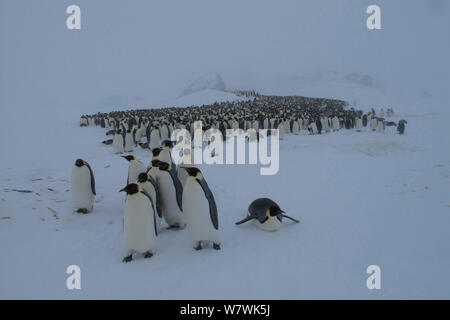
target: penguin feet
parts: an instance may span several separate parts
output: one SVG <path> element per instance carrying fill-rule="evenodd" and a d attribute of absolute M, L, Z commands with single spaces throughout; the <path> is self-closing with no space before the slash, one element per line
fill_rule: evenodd
<path fill-rule="evenodd" d="M 202 245 L 200 241 L 196 244 L 198 245 L 194 247 L 195 251 L 196 249 L 197 251 L 202 249 Z"/>
<path fill-rule="evenodd" d="M 153 255 L 154 254 L 149 251 L 145 253 L 144 258 L 145 258 L 148 259 L 146 258 L 151 258 Z"/>
<path fill-rule="evenodd" d="M 123 258 L 122 262 L 123 262 L 127 263 L 132 261 L 132 254 L 130 254 L 130 255 Z"/>
<path fill-rule="evenodd" d="M 173 230 L 173 229 L 177 230 L 182 228 L 181 226 L 177 225 L 171 225 L 165 229 L 169 230 Z"/>
<path fill-rule="evenodd" d="M 86 214 L 89 212 L 86 208 L 81 208 L 77 210 L 77 213 L 81 213 Z"/>
<path fill-rule="evenodd" d="M 213 244 L 213 248 L 216 250 L 221 250 L 220 244 L 214 243 Z"/>

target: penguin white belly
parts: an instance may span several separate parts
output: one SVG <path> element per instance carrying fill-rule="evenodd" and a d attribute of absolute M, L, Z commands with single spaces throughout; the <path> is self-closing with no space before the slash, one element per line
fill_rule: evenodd
<path fill-rule="evenodd" d="M 169 131 L 167 127 L 168 126 L 163 126 L 161 129 L 161 139 L 164 140 L 168 140 L 169 138 Z"/>
<path fill-rule="evenodd" d="M 333 118 L 332 122 L 333 130 L 334 131 L 338 131 L 340 126 L 339 124 L 339 120 L 337 118 Z"/>
<path fill-rule="evenodd" d="M 377 121 L 374 117 L 372 120 L 371 118 L 371 124 L 370 122 L 371 128 L 374 132 L 375 131 L 377 127 Z"/>
<path fill-rule="evenodd" d="M 88 209 L 90 212 L 93 208 L 94 200 L 94 196 L 92 192 L 91 185 L 91 180 L 90 173 L 89 169 L 85 166 L 81 167 L 82 168 L 74 167 L 72 169 L 72 195 L 74 206 L 79 209 Z"/>
<path fill-rule="evenodd" d="M 171 165 L 173 164 L 172 158 L 169 149 L 166 149 L 164 147 L 159 156 L 159 160 L 163 162 L 165 162 Z"/>
<path fill-rule="evenodd" d="M 151 205 L 148 199 L 143 195 L 135 195 L 128 198 L 125 206 L 124 225 L 124 246 L 127 255 L 132 250 L 142 253 L 149 251 L 154 254 L 156 251 L 156 235 L 154 229 L 153 210 L 151 209 Z M 129 198 L 134 197 L 134 200 Z"/>
<path fill-rule="evenodd" d="M 144 172 L 144 174 L 147 170 L 146 166 L 141 162 L 140 161 L 132 160 L 130 163 L 128 174 L 128 183 L 134 183 L 137 181 L 139 174 Z"/>
<path fill-rule="evenodd" d="M 185 218 L 182 211 L 179 209 L 176 198 L 176 191 L 169 173 L 165 172 L 164 174 L 159 173 L 157 178 L 159 190 L 160 190 L 161 206 L 164 219 L 169 226 L 176 225 L 183 227 L 185 224 Z"/>
<path fill-rule="evenodd" d="M 379 121 L 377 125 L 377 131 L 380 132 L 384 132 L 384 125 L 382 121 Z"/>
<path fill-rule="evenodd" d="M 134 148 L 134 144 L 133 137 L 131 133 L 127 133 L 125 137 L 125 151 L 128 152 L 132 152 Z"/>
<path fill-rule="evenodd" d="M 152 130 L 150 138 L 150 149 L 152 150 L 159 147 L 160 145 L 160 139 L 159 132 L 155 129 L 153 130 Z"/>
<path fill-rule="evenodd" d="M 361 131 L 363 125 L 362 123 L 362 119 L 360 119 L 358 118 L 356 122 L 356 129 L 357 131 Z"/>
<path fill-rule="evenodd" d="M 279 134 L 279 138 L 281 141 L 284 137 L 285 132 L 284 127 L 284 126 L 285 125 L 281 124 L 278 126 Z"/>
<path fill-rule="evenodd" d="M 203 241 L 211 241 L 217 244 L 220 244 L 219 232 L 214 227 L 211 220 L 209 209 L 209 203 L 201 187 L 198 182 L 191 178 L 186 181 L 186 186 L 183 192 L 183 211 L 185 215 L 187 228 L 191 237 L 194 242 Z"/>
<path fill-rule="evenodd" d="M 293 129 L 292 132 L 296 135 L 300 134 L 299 133 L 299 126 L 298 121 L 294 121 L 293 125 Z"/>
<path fill-rule="evenodd" d="M 113 144 L 113 146 L 115 153 L 123 153 L 124 151 L 123 142 L 123 138 L 119 133 L 117 136 L 117 133 L 114 137 Z"/>
<path fill-rule="evenodd" d="M 271 232 L 276 231 L 281 227 L 281 223 L 278 219 L 278 218 L 270 216 L 264 223 L 261 223 L 257 220 L 256 219 L 254 220 L 256 225 L 263 230 Z"/>

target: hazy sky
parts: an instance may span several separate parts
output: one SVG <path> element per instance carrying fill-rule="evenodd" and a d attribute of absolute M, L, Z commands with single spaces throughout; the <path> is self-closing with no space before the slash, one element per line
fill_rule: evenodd
<path fill-rule="evenodd" d="M 357 72 L 390 82 L 400 87 L 413 87 L 438 95 L 447 94 L 449 85 L 450 29 L 449 3 L 442 0 L 399 0 L 393 1 L 367 0 L 270 0 L 146 0 L 113 0 L 42 0 L 36 1 L 0 0 L 0 98 L 1 108 L 38 106 L 45 104 L 73 105 L 77 103 L 95 105 L 114 95 L 132 97 L 143 103 L 175 97 L 196 78 L 208 72 L 219 72 L 229 87 L 258 88 L 261 83 L 280 77 L 288 77 L 316 70 L 332 70 L 344 73 Z M 379 4 L 382 10 L 382 30 L 370 31 L 366 28 L 366 9 L 369 4 Z M 68 30 L 66 26 L 66 9 L 71 3 L 81 6 L 82 30 Z"/>

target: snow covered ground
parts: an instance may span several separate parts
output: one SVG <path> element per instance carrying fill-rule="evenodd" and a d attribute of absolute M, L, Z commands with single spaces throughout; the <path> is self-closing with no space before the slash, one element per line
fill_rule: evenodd
<path fill-rule="evenodd" d="M 273 176 L 261 176 L 257 165 L 221 165 L 201 167 L 215 196 L 219 211 L 222 250 L 193 250 L 186 230 L 176 231 L 162 231 L 158 239 L 158 253 L 151 260 L 137 259 L 130 264 L 122 264 L 122 221 L 125 196 L 119 192 L 126 179 L 128 162 L 113 153 L 112 149 L 99 143 L 105 139 L 104 130 L 98 127 L 79 128 L 78 117 L 55 112 L 49 124 L 36 127 L 35 135 L 27 136 L 18 153 L 10 154 L 12 160 L 0 170 L 1 190 L 0 213 L 0 298 L 249 298 L 256 299 L 341 298 L 449 298 L 450 238 L 448 231 L 450 220 L 450 203 L 448 195 L 450 180 L 450 152 L 446 124 L 449 114 L 448 109 L 438 106 L 431 112 L 427 110 L 410 112 L 395 106 L 395 121 L 405 117 L 408 123 L 405 135 L 397 135 L 392 126 L 383 133 L 347 130 L 309 137 L 304 130 L 299 136 L 287 135 L 280 145 L 280 172 Z M 290 215 L 301 220 L 300 224 L 285 223 L 277 233 L 266 233 L 251 225 L 234 226 L 234 222 L 242 218 L 250 201 L 263 196 L 271 197 Z M 87 160 L 93 168 L 97 183 L 97 194 L 94 213 L 86 215 L 76 214 L 71 205 L 70 174 L 73 161 L 79 157 Z M 366 289 L 366 267 L 373 264 L 380 265 L 382 273 L 382 289 L 378 291 Z M 66 267 L 72 264 L 80 265 L 82 275 L 82 290 L 66 290 Z M 195 97 L 183 97 L 190 102 L 203 103 L 201 97 L 208 100 L 214 91 L 197 92 Z M 150 161 L 150 152 L 137 148 L 134 154 L 146 163 Z M 7 189 L 30 189 L 33 193 L 18 193 Z M 38 147 L 38 140 L 45 141 L 44 147 Z M 219 99 L 223 93 L 216 92 Z"/>

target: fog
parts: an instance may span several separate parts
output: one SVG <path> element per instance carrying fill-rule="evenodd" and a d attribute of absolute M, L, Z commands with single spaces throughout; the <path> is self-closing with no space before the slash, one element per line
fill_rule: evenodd
<path fill-rule="evenodd" d="M 33 1 L 2 0 L 0 4 L 1 25 L 0 90 L 2 111 L 12 108 L 31 110 L 48 104 L 59 108 L 81 106 L 95 112 L 98 106 L 114 106 L 127 103 L 142 106 L 178 96 L 193 80 L 209 72 L 217 72 L 224 80 L 228 88 L 265 89 L 270 91 L 271 86 L 321 71 L 364 74 L 399 88 L 413 88 L 434 96 L 445 96 L 449 82 L 450 30 L 449 5 L 443 0 L 394 1 L 336 0 L 281 1 L 241 0 L 216 1 L 206 0 L 174 1 L 49 0 Z M 378 4 L 381 8 L 382 30 L 369 31 L 366 27 L 366 7 L 371 4 Z M 71 3 L 81 7 L 81 30 L 67 30 L 66 25 L 66 9 Z"/>

